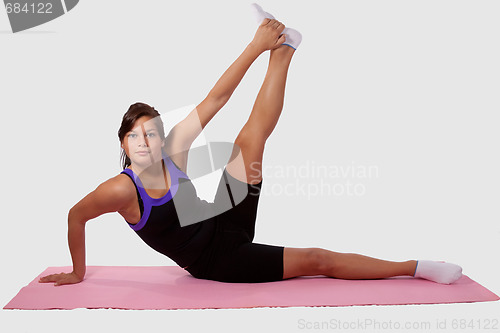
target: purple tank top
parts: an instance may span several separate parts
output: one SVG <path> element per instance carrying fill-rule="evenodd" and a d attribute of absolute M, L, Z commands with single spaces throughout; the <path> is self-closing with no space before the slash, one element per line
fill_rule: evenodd
<path fill-rule="evenodd" d="M 164 155 L 163 160 L 170 174 L 171 184 L 169 191 L 162 198 L 152 198 L 147 194 L 139 177 L 131 169 L 127 168 L 121 172 L 129 176 L 133 182 L 137 191 L 139 204 L 143 203 L 143 210 L 140 221 L 134 225 L 127 222 L 145 243 L 155 250 L 169 257 L 182 267 L 190 265 L 198 258 L 212 239 L 216 229 L 216 217 L 211 217 L 203 218 L 205 212 L 210 212 L 210 203 L 201 199 L 196 195 L 196 191 L 188 176 L 173 163 L 169 156 Z M 183 203 L 188 205 L 195 212 L 200 212 L 196 217 L 199 222 L 181 226 L 174 202 L 182 199 Z"/>

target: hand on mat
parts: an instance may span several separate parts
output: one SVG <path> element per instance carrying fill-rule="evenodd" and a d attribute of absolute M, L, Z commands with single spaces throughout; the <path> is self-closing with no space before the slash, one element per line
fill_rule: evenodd
<path fill-rule="evenodd" d="M 285 42 L 286 38 L 285 35 L 281 35 L 285 27 L 282 23 L 274 19 L 272 20 L 266 18 L 259 27 L 251 43 L 263 52 L 267 50 L 275 49 Z"/>
<path fill-rule="evenodd" d="M 39 280 L 39 282 L 44 283 L 51 282 L 55 282 L 54 286 L 57 286 L 67 284 L 73 284 L 81 282 L 83 279 L 79 277 L 75 274 L 73 272 L 71 273 L 65 273 L 53 274 L 42 277 Z"/>

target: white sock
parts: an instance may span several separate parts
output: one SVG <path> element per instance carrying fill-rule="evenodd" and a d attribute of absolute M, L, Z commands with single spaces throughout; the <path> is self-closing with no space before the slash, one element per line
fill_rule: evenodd
<path fill-rule="evenodd" d="M 296 50 L 300 44 L 302 40 L 302 36 L 300 32 L 294 29 L 286 27 L 283 31 L 283 34 L 285 34 L 286 41 L 282 44 L 292 47 Z"/>
<path fill-rule="evenodd" d="M 269 13 L 264 11 L 262 8 L 262 7 L 255 3 L 251 3 L 251 8 L 257 23 L 259 25 L 263 22 L 265 18 L 274 19 L 275 19 L 275 17 Z"/>
<path fill-rule="evenodd" d="M 416 270 L 413 277 L 421 278 L 444 284 L 450 284 L 458 280 L 462 275 L 462 268 L 457 265 L 449 263 L 432 261 L 426 260 L 418 260 Z"/>
<path fill-rule="evenodd" d="M 300 44 L 302 40 L 302 36 L 300 32 L 294 29 L 286 27 L 281 34 L 285 34 L 286 41 L 282 44 L 292 47 L 296 50 Z M 272 19 L 276 19 L 273 15 L 263 10 L 262 7 L 255 3 L 251 4 L 252 11 L 256 20 L 259 25 L 267 18 Z"/>

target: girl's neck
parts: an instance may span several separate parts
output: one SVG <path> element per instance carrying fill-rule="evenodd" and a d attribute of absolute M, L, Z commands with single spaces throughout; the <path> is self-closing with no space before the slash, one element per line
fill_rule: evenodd
<path fill-rule="evenodd" d="M 165 171 L 166 167 L 163 160 L 156 162 L 153 164 L 146 167 L 142 167 L 136 164 L 131 164 L 130 168 L 140 177 L 142 181 L 146 180 L 151 179 L 151 180 L 159 178 L 163 179 L 165 175 Z"/>

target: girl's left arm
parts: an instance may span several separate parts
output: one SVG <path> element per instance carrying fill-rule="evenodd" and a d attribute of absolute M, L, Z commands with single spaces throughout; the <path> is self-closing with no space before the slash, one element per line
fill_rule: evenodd
<path fill-rule="evenodd" d="M 264 51 L 273 49 L 285 42 L 285 36 L 280 34 L 284 28 L 282 24 L 274 20 L 265 20 L 259 27 L 251 43 L 250 42 L 242 53 L 222 75 L 204 100 L 180 122 L 172 129 L 167 138 L 166 150 L 169 155 L 173 157 L 174 162 L 185 172 L 187 162 L 187 153 L 192 143 L 214 116 L 227 102 L 251 65 Z"/>
<path fill-rule="evenodd" d="M 253 44 L 249 44 L 244 51 L 228 69 L 224 73 L 220 78 L 204 100 L 181 121 L 172 128 L 167 137 L 165 149 L 167 153 L 177 166 L 186 173 L 187 165 L 188 152 L 192 144 L 208 123 L 227 102 L 249 68 L 261 52 Z"/>

